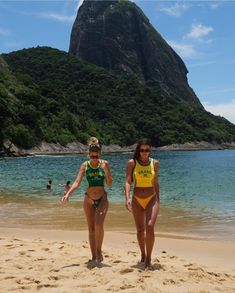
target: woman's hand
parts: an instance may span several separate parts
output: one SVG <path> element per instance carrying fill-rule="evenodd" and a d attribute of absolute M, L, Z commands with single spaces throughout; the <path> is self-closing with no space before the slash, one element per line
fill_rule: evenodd
<path fill-rule="evenodd" d="M 131 200 L 129 198 L 127 199 L 126 200 L 126 207 L 129 212 L 132 212 L 131 204 Z"/>
<path fill-rule="evenodd" d="M 100 166 L 105 172 L 106 173 L 110 172 L 109 171 L 108 165 L 106 161 L 103 161 L 100 165 Z"/>
<path fill-rule="evenodd" d="M 68 195 L 64 195 L 61 199 L 60 203 L 61 201 L 61 204 L 64 204 L 68 202 L 69 198 L 69 196 Z"/>
<path fill-rule="evenodd" d="M 102 161 L 102 164 L 101 162 L 100 167 L 104 170 L 105 174 L 105 180 L 107 185 L 110 186 L 112 185 L 112 174 L 111 176 L 109 165 L 107 161 Z"/>

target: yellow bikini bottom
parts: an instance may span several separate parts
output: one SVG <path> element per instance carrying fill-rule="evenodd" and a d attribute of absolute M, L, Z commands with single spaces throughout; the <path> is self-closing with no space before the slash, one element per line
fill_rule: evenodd
<path fill-rule="evenodd" d="M 140 205 L 142 207 L 143 207 L 145 210 L 148 204 L 154 196 L 156 194 L 154 194 L 150 195 L 150 196 L 146 198 L 142 198 L 135 196 L 134 196 L 137 201 Z"/>

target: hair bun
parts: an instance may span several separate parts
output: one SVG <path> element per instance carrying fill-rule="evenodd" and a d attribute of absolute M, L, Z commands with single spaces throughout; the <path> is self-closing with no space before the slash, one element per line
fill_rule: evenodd
<path fill-rule="evenodd" d="M 88 144 L 89 146 L 93 144 L 99 144 L 99 142 L 97 138 L 95 137 L 90 137 L 88 141 Z"/>

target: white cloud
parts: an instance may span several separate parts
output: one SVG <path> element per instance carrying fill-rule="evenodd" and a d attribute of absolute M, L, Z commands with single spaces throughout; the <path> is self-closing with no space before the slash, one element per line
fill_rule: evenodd
<path fill-rule="evenodd" d="M 193 40 L 201 39 L 201 38 L 206 36 L 211 32 L 213 31 L 213 28 L 209 26 L 209 27 L 204 26 L 201 24 L 192 24 L 191 30 L 186 36 L 186 38 L 195 39 Z"/>
<path fill-rule="evenodd" d="M 44 12 L 46 13 L 41 13 L 37 15 L 44 18 L 46 18 L 51 19 L 56 21 L 65 22 L 73 22 L 75 19 L 76 15 L 70 15 L 72 16 L 67 15 L 59 14 L 51 12 Z"/>
<path fill-rule="evenodd" d="M 218 3 L 214 2 L 211 2 L 213 3 L 210 3 L 210 8 L 212 9 L 216 9 L 221 6 L 221 3 L 216 2 Z"/>
<path fill-rule="evenodd" d="M 0 36 L 8 36 L 12 33 L 8 30 L 3 28 L 0 28 Z"/>
<path fill-rule="evenodd" d="M 172 16 L 178 17 L 182 15 L 183 13 L 184 12 L 190 7 L 184 3 L 177 3 L 169 7 L 163 7 L 159 8 L 160 11 Z"/>
<path fill-rule="evenodd" d="M 196 55 L 196 51 L 194 49 L 192 45 L 184 44 L 185 43 L 180 43 L 173 41 L 168 41 L 168 44 L 183 58 L 191 58 L 195 56 Z"/>
<path fill-rule="evenodd" d="M 221 116 L 225 118 L 231 122 L 235 124 L 235 99 L 234 99 L 230 101 L 230 102 L 218 104 L 213 104 L 206 102 L 202 102 L 202 103 L 206 110 L 212 113 L 212 114 Z"/>

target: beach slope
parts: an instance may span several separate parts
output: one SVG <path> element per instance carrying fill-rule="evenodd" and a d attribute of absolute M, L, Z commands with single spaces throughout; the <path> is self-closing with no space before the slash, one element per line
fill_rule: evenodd
<path fill-rule="evenodd" d="M 235 253 L 235 243 L 212 242 L 195 239 L 184 239 L 157 237 L 153 253 L 153 271 L 145 271 L 143 265 L 139 262 L 139 253 L 135 232 L 113 232 L 109 231 L 105 233 L 104 248 L 104 260 L 102 264 L 96 266 L 87 262 L 90 256 L 87 231 L 69 231 L 4 228 L 0 228 L 1 261 L 0 270 L 0 292 L 104 292 L 203 292 L 235 292 L 235 265 L 233 260 Z"/>

